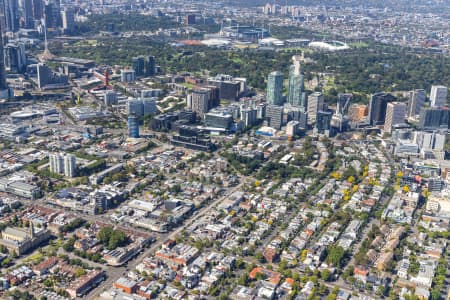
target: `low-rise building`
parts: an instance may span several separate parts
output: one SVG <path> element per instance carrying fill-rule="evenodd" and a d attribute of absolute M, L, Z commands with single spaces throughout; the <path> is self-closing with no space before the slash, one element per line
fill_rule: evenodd
<path fill-rule="evenodd" d="M 92 271 L 70 283 L 70 285 L 66 288 L 66 292 L 69 294 L 72 299 L 79 297 L 81 297 L 87 293 L 91 289 L 102 281 L 103 281 L 105 276 L 104 271 L 100 270 L 92 270 Z"/>

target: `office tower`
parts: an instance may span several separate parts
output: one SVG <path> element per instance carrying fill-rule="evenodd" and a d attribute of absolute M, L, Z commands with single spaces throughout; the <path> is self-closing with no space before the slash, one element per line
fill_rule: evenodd
<path fill-rule="evenodd" d="M 64 173 L 64 157 L 59 154 L 55 154 L 55 153 L 49 155 L 49 160 L 50 172 L 58 174 Z"/>
<path fill-rule="evenodd" d="M 328 111 L 318 111 L 317 113 L 315 127 L 316 132 L 321 133 L 326 133 L 330 131 L 331 127 L 332 112 Z"/>
<path fill-rule="evenodd" d="M 260 120 L 265 118 L 266 112 L 266 108 L 267 104 L 265 103 L 262 103 L 258 104 L 256 108 L 257 110 L 257 119 L 261 119 Z"/>
<path fill-rule="evenodd" d="M 47 3 L 45 3 L 44 8 L 45 26 L 47 28 L 56 28 L 56 21 L 53 14 L 53 4 L 49 2 Z"/>
<path fill-rule="evenodd" d="M 446 86 L 432 86 L 431 89 L 430 97 L 431 107 L 440 107 L 447 106 L 447 100 L 448 90 Z"/>
<path fill-rule="evenodd" d="M 289 121 L 286 125 L 286 133 L 288 137 L 292 137 L 298 134 L 300 130 L 300 122 L 296 121 Z"/>
<path fill-rule="evenodd" d="M 208 79 L 208 84 L 215 87 L 219 88 L 220 99 L 232 101 L 237 101 L 241 92 L 242 88 L 242 82 L 236 80 L 230 75 L 219 74 L 216 76 Z"/>
<path fill-rule="evenodd" d="M 38 88 L 41 89 L 45 86 L 51 82 L 52 75 L 52 71 L 49 67 L 44 64 L 41 63 L 37 65 L 37 78 Z"/>
<path fill-rule="evenodd" d="M 49 0 L 49 4 L 51 4 L 51 12 L 54 25 L 55 28 L 62 27 L 61 8 L 60 0 Z"/>
<path fill-rule="evenodd" d="M 445 147 L 447 135 L 442 133 L 437 133 L 435 132 L 433 136 L 433 150 L 438 151 L 443 151 Z"/>
<path fill-rule="evenodd" d="M 104 96 L 104 104 L 107 106 L 117 105 L 118 101 L 118 96 L 116 92 L 112 91 L 106 91 L 105 95 Z"/>
<path fill-rule="evenodd" d="M 318 92 L 314 92 L 308 96 L 307 110 L 308 118 L 310 122 L 311 123 L 315 122 L 317 114 L 318 111 L 323 110 L 324 99 L 322 93 Z"/>
<path fill-rule="evenodd" d="M 409 97 L 407 111 L 407 117 L 409 118 L 413 118 L 417 115 L 419 115 L 422 108 L 423 107 L 426 100 L 426 94 L 425 90 L 421 89 L 417 89 L 409 92 Z"/>
<path fill-rule="evenodd" d="M 288 103 L 292 106 L 301 108 L 305 108 L 306 112 L 306 103 L 304 103 L 305 96 L 303 96 L 304 88 L 304 76 L 301 69 L 301 56 L 296 55 L 292 57 L 293 64 L 290 68 L 289 77 L 288 96 Z"/>
<path fill-rule="evenodd" d="M 22 43 L 8 43 L 4 48 L 5 66 L 10 72 L 17 73 L 21 73 L 25 71 L 27 60 L 26 62 L 25 45 Z"/>
<path fill-rule="evenodd" d="M 128 136 L 131 138 L 139 138 L 139 122 L 138 117 L 134 116 L 135 115 L 131 115 L 129 116 L 128 117 Z"/>
<path fill-rule="evenodd" d="M 139 117 L 147 116 L 156 112 L 156 103 L 155 99 L 151 98 L 140 98 L 138 99 L 132 99 L 128 100 L 127 105 L 127 114 Z"/>
<path fill-rule="evenodd" d="M 155 74 L 155 67 L 156 69 L 155 62 L 155 57 L 153 56 L 147 56 L 146 60 L 145 61 L 145 76 L 154 76 Z"/>
<path fill-rule="evenodd" d="M 15 32 L 19 30 L 19 11 L 18 0 L 3 0 L 3 13 L 5 18 L 6 30 L 7 31 Z"/>
<path fill-rule="evenodd" d="M 205 114 L 205 121 L 204 119 L 205 126 L 215 128 L 227 129 L 227 130 L 231 128 L 231 126 L 233 123 L 233 117 L 230 111 L 214 109 Z"/>
<path fill-rule="evenodd" d="M 187 97 L 187 105 L 190 109 L 198 114 L 202 119 L 205 113 L 211 109 L 219 105 L 220 103 L 219 93 L 219 89 L 214 86 L 203 88 L 198 88 L 192 91 Z"/>
<path fill-rule="evenodd" d="M 196 23 L 196 15 L 194 14 L 190 14 L 186 16 L 185 21 L 186 25 L 195 25 Z"/>
<path fill-rule="evenodd" d="M 23 9 L 22 7 L 24 22 L 24 27 L 27 29 L 33 29 L 35 24 L 34 24 L 33 5 L 33 1 L 31 0 L 23 0 Z"/>
<path fill-rule="evenodd" d="M 406 109 L 406 104 L 401 102 L 391 102 L 387 104 L 386 115 L 385 120 L 384 131 L 391 134 L 393 126 L 405 123 Z"/>
<path fill-rule="evenodd" d="M 220 90 L 218 87 L 210 85 L 204 87 L 208 92 L 209 101 L 208 102 L 208 109 L 211 109 L 216 107 L 220 105 Z"/>
<path fill-rule="evenodd" d="M 435 131 L 431 132 L 417 131 L 415 134 L 414 140 L 419 146 L 422 150 L 430 151 L 432 150 L 439 151 L 443 151 L 445 144 L 446 138 L 446 134 L 444 133 L 435 132 Z"/>
<path fill-rule="evenodd" d="M 205 89 L 196 89 L 190 94 L 189 94 L 187 98 L 188 108 L 195 112 L 202 118 L 204 117 L 204 114 L 208 112 L 209 108 L 209 92 Z"/>
<path fill-rule="evenodd" d="M 69 7 L 65 7 L 63 11 L 61 13 L 62 23 L 62 27 L 64 31 L 64 32 L 69 33 L 73 32 L 75 28 L 75 21 L 74 12 L 73 8 Z"/>
<path fill-rule="evenodd" d="M 156 102 L 157 98 L 141 98 L 143 110 L 143 116 L 147 116 L 153 114 L 157 111 Z"/>
<path fill-rule="evenodd" d="M 127 103 L 127 114 L 129 115 L 138 116 L 140 117 L 144 115 L 144 108 L 142 104 L 142 100 L 140 99 L 129 99 Z"/>
<path fill-rule="evenodd" d="M 280 106 L 283 105 L 283 74 L 280 72 L 276 71 L 271 73 L 270 73 L 268 77 L 267 90 L 267 103 L 270 105 L 276 105 Z"/>
<path fill-rule="evenodd" d="M 33 10 L 33 14 L 34 20 L 39 21 L 44 18 L 44 5 L 43 0 L 32 0 Z"/>
<path fill-rule="evenodd" d="M 134 82 L 136 79 L 136 74 L 134 70 L 127 69 L 123 69 L 122 71 L 121 69 L 121 82 L 127 83 Z"/>
<path fill-rule="evenodd" d="M 255 108 L 246 108 L 241 110 L 241 119 L 246 127 L 250 127 L 254 125 L 257 121 L 257 109 Z"/>
<path fill-rule="evenodd" d="M 76 157 L 73 155 L 69 155 L 71 154 L 64 156 L 64 174 L 67 178 L 68 177 L 72 178 L 76 176 Z"/>
<path fill-rule="evenodd" d="M 283 124 L 283 108 L 282 106 L 274 105 L 268 105 L 266 108 L 266 117 L 268 121 L 270 127 L 274 128 L 275 129 L 280 130 Z"/>
<path fill-rule="evenodd" d="M 369 120 L 370 125 L 375 126 L 380 125 L 384 125 L 385 121 L 386 112 L 387 104 L 395 100 L 396 98 L 390 94 L 384 93 L 377 93 L 372 95 L 369 105 L 368 122 Z"/>
<path fill-rule="evenodd" d="M 140 56 L 136 57 L 133 57 L 132 60 L 132 67 L 135 72 L 135 75 L 138 76 L 142 76 L 144 75 L 145 65 L 145 60 L 144 56 Z"/>
<path fill-rule="evenodd" d="M 0 59 L 0 91 L 3 91 L 8 89 L 8 87 L 6 81 L 6 77 L 5 64 L 4 59 Z M 1 27 L 1 20 L 0 22 L 0 58 L 3 58 L 4 56 L 3 36 L 3 31 Z"/>
<path fill-rule="evenodd" d="M 419 119 L 419 123 L 418 127 L 423 130 L 424 129 L 449 129 L 450 121 L 450 112 L 447 108 L 441 109 L 443 108 L 426 108 L 421 110 Z"/>

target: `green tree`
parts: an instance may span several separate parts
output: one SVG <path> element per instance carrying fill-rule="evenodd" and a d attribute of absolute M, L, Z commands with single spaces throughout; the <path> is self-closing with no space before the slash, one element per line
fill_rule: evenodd
<path fill-rule="evenodd" d="M 343 247 L 339 246 L 330 246 L 328 249 L 328 253 L 326 258 L 326 262 L 335 266 L 339 268 L 340 268 L 343 263 L 343 260 L 346 254 L 346 252 Z"/>

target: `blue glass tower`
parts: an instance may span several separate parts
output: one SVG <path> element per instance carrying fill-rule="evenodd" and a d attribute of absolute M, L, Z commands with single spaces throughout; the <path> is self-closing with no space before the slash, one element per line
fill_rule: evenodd
<path fill-rule="evenodd" d="M 283 105 L 283 74 L 280 72 L 276 71 L 269 74 L 268 78 L 267 89 L 267 100 L 268 104 L 273 105 L 279 106 Z"/>
<path fill-rule="evenodd" d="M 139 138 L 139 119 L 135 116 L 134 115 L 130 115 L 128 118 L 128 136 L 131 138 Z"/>

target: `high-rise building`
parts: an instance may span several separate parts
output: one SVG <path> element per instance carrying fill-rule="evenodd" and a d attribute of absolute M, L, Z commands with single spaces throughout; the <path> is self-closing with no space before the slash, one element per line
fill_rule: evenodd
<path fill-rule="evenodd" d="M 315 131 L 322 134 L 330 131 L 331 127 L 332 112 L 328 111 L 318 111 L 317 113 L 315 127 L 314 126 Z"/>
<path fill-rule="evenodd" d="M 75 28 L 75 22 L 74 11 L 72 7 L 66 7 L 61 11 L 62 27 L 64 31 L 64 32 L 69 33 L 73 32 Z"/>
<path fill-rule="evenodd" d="M 153 56 L 147 56 L 146 60 L 145 61 L 145 76 L 154 76 L 155 74 L 156 67 L 155 64 L 155 57 Z"/>
<path fill-rule="evenodd" d="M 405 123 L 406 109 L 406 104 L 401 102 L 391 102 L 387 104 L 386 114 L 384 127 L 384 131 L 391 134 L 393 126 Z"/>
<path fill-rule="evenodd" d="M 128 100 L 127 105 L 127 113 L 128 115 L 132 115 L 138 117 L 142 117 L 147 116 L 156 112 L 156 102 L 154 98 L 139 98 L 137 99 L 132 99 Z"/>
<path fill-rule="evenodd" d="M 267 90 L 267 103 L 270 105 L 276 105 L 280 106 L 283 105 L 283 74 L 280 72 L 276 71 L 271 73 L 270 73 L 268 77 Z"/>
<path fill-rule="evenodd" d="M 53 13 L 53 6 L 51 3 L 47 2 L 48 3 L 45 3 L 43 8 L 44 8 L 45 26 L 47 28 L 54 28 L 56 27 L 54 18 Z"/>
<path fill-rule="evenodd" d="M 293 137 L 299 133 L 300 129 L 300 123 L 297 121 L 289 121 L 286 125 L 286 133 L 289 137 Z"/>
<path fill-rule="evenodd" d="M 22 43 L 8 43 L 4 48 L 5 66 L 10 72 L 17 73 L 21 73 L 25 70 L 27 61 L 26 60 L 25 49 L 25 45 Z"/>
<path fill-rule="evenodd" d="M 115 105 L 118 103 L 118 96 L 116 92 L 112 91 L 106 91 L 105 95 L 104 96 L 104 103 L 106 106 L 110 106 Z"/>
<path fill-rule="evenodd" d="M 450 123 L 450 111 L 446 108 L 426 108 L 421 110 L 419 119 L 419 123 L 418 127 L 423 130 L 424 129 L 449 129 Z"/>
<path fill-rule="evenodd" d="M 63 174 L 67 177 L 71 177 L 71 178 L 76 176 L 76 157 L 72 155 L 68 154 L 69 155 L 64 155 L 57 153 L 53 153 L 49 155 L 49 159 L 50 171 L 57 174 Z"/>
<path fill-rule="evenodd" d="M 0 91 L 3 91 L 8 89 L 8 87 L 6 81 L 6 76 L 5 63 L 4 59 L 0 59 Z M 4 51 L 3 36 L 3 32 L 1 24 L 1 20 L 0 23 L 0 58 L 3 58 L 4 56 Z"/>
<path fill-rule="evenodd" d="M 196 24 L 196 15 L 194 14 L 190 14 L 186 16 L 185 21 L 186 25 L 192 25 Z"/>
<path fill-rule="evenodd" d="M 266 108 L 267 104 L 265 103 L 262 103 L 258 104 L 256 108 L 257 108 L 257 119 L 261 119 L 260 120 L 265 118 L 266 112 Z"/>
<path fill-rule="evenodd" d="M 257 119 L 257 109 L 255 108 L 246 108 L 241 110 L 241 120 L 245 123 L 243 124 L 247 127 L 253 126 L 256 123 Z"/>
<path fill-rule="evenodd" d="M 282 106 L 274 105 L 268 105 L 266 108 L 266 119 L 268 120 L 269 126 L 275 129 L 280 130 L 283 124 L 283 108 Z"/>
<path fill-rule="evenodd" d="M 3 12 L 5 19 L 6 31 L 10 31 L 15 32 L 19 30 L 19 11 L 18 0 L 3 0 Z"/>
<path fill-rule="evenodd" d="M 208 112 L 209 108 L 209 92 L 205 89 L 197 89 L 191 92 L 187 97 L 187 103 L 188 108 L 195 112 L 202 118 L 204 118 L 204 114 Z"/>
<path fill-rule="evenodd" d="M 34 24 L 33 5 L 33 1 L 31 0 L 23 0 L 23 5 L 22 12 L 23 10 L 24 27 L 27 29 L 33 29 L 35 24 Z"/>
<path fill-rule="evenodd" d="M 37 65 L 37 78 L 38 88 L 41 89 L 46 85 L 50 83 L 52 76 L 52 71 L 49 67 L 44 64 L 41 63 Z"/>
<path fill-rule="evenodd" d="M 432 150 L 439 151 L 443 151 L 444 147 L 445 147 L 446 135 L 445 133 L 441 133 L 434 131 L 430 132 L 419 131 L 415 132 L 414 140 L 419 146 L 422 150 L 430 151 Z"/>
<path fill-rule="evenodd" d="M 205 114 L 205 126 L 215 128 L 228 129 L 226 130 L 230 129 L 233 122 L 233 118 L 232 114 L 228 111 L 214 109 Z"/>
<path fill-rule="evenodd" d="M 133 57 L 132 60 L 132 68 L 134 69 L 136 77 L 137 76 L 142 76 L 146 73 L 144 73 L 145 69 L 145 57 L 143 56 L 139 56 L 137 57 Z"/>
<path fill-rule="evenodd" d="M 440 86 L 432 86 L 431 89 L 430 97 L 431 107 L 440 107 L 447 106 L 447 102 L 448 88 L 445 86 L 438 85 Z"/>
<path fill-rule="evenodd" d="M 134 70 L 127 69 L 123 69 L 122 71 L 121 69 L 121 82 L 127 83 L 134 82 L 136 79 L 136 74 Z"/>
<path fill-rule="evenodd" d="M 76 176 L 76 157 L 73 155 L 69 155 L 71 154 L 64 156 L 64 174 L 67 178 L 68 177 L 72 178 Z"/>
<path fill-rule="evenodd" d="M 44 17 L 44 5 L 43 0 L 32 0 L 33 10 L 33 14 L 34 20 L 39 21 Z"/>
<path fill-rule="evenodd" d="M 385 121 L 386 111 L 388 103 L 393 101 L 397 98 L 387 93 L 377 93 L 372 95 L 369 105 L 368 122 L 369 120 L 370 125 L 375 126 L 380 125 L 384 125 Z"/>
<path fill-rule="evenodd" d="M 193 90 L 187 97 L 187 104 L 188 108 L 195 112 L 202 118 L 204 118 L 204 114 L 208 112 L 211 109 L 219 105 L 220 101 L 219 96 L 219 88 L 212 86 L 211 87 L 199 88 Z"/>
<path fill-rule="evenodd" d="M 204 87 L 208 92 L 209 94 L 208 109 L 211 109 L 216 107 L 220 105 L 220 89 L 217 87 L 212 85 L 208 85 Z"/>
<path fill-rule="evenodd" d="M 417 89 L 409 92 L 409 97 L 407 111 L 407 117 L 409 118 L 413 118 L 417 115 L 419 115 L 422 108 L 423 107 L 426 100 L 426 91 L 422 89 Z"/>
<path fill-rule="evenodd" d="M 57 28 L 62 27 L 61 9 L 60 0 L 50 0 L 45 4 L 44 9 L 44 11 L 46 27 L 49 28 Z"/>
<path fill-rule="evenodd" d="M 306 111 L 306 105 L 305 100 L 306 98 L 304 92 L 304 76 L 301 69 L 301 57 L 297 55 L 292 56 L 293 64 L 290 68 L 289 77 L 289 83 L 288 90 L 287 101 L 291 106 L 305 109 L 302 111 Z"/>
<path fill-rule="evenodd" d="M 308 96 L 307 107 L 308 118 L 310 123 L 314 123 L 316 120 L 318 110 L 319 111 L 323 110 L 323 106 L 324 102 L 323 94 L 319 92 L 314 92 Z"/>
<path fill-rule="evenodd" d="M 141 98 L 143 110 L 143 116 L 147 116 L 153 114 L 157 111 L 156 102 L 157 98 Z"/>
<path fill-rule="evenodd" d="M 47 65 L 40 63 L 37 66 L 37 81 L 39 89 L 44 89 L 49 87 L 50 86 L 58 88 L 58 87 L 67 85 L 68 81 L 68 76 L 64 75 L 65 74 L 53 73 L 52 70 Z"/>
<path fill-rule="evenodd" d="M 235 80 L 232 76 L 220 74 L 214 77 L 208 79 L 208 84 L 219 88 L 220 95 L 220 99 L 232 101 L 237 101 L 240 95 L 242 82 Z"/>
<path fill-rule="evenodd" d="M 49 160 L 50 172 L 58 174 L 64 173 L 64 159 L 62 155 L 53 153 L 49 155 Z"/>
<path fill-rule="evenodd" d="M 62 27 L 61 8 L 61 1 L 59 0 L 49 0 L 50 5 L 51 3 L 52 11 L 52 18 L 54 21 L 54 27 L 57 28 Z"/>
<path fill-rule="evenodd" d="M 129 116 L 128 117 L 128 136 L 131 138 L 139 138 L 140 134 L 139 133 L 139 120 L 137 116 L 131 115 Z"/>

